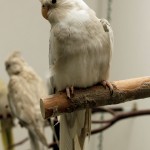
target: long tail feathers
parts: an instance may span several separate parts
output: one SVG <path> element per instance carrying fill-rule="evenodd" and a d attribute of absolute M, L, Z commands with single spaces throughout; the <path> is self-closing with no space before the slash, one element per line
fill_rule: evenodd
<path fill-rule="evenodd" d="M 47 147 L 38 139 L 37 135 L 35 135 L 32 131 L 28 130 L 30 141 L 31 149 L 34 150 L 47 150 Z"/>
<path fill-rule="evenodd" d="M 90 137 L 91 123 L 91 110 L 87 109 L 86 110 L 78 111 L 71 113 L 62 115 L 60 118 L 60 150 L 83 150 L 84 146 L 84 142 L 87 135 L 87 133 Z"/>
<path fill-rule="evenodd" d="M 28 130 L 30 141 L 31 149 L 34 150 L 40 150 L 40 144 L 37 138 L 36 136 L 35 138 L 35 136 L 32 132 Z"/>
<path fill-rule="evenodd" d="M 28 126 L 28 131 L 30 140 L 31 148 L 33 150 L 47 150 L 48 148 L 48 144 L 46 138 L 44 134 L 44 130 L 42 126 L 34 125 L 35 126 L 31 125 L 33 126 Z"/>

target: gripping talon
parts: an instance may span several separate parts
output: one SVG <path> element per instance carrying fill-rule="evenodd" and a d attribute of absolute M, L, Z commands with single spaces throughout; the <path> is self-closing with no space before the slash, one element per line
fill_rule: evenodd
<path fill-rule="evenodd" d="M 113 87 L 111 83 L 105 80 L 104 79 L 101 83 L 105 88 L 108 87 L 111 95 L 113 95 Z"/>
<path fill-rule="evenodd" d="M 66 93 L 68 98 L 71 98 L 70 90 L 67 86 L 66 91 Z"/>
<path fill-rule="evenodd" d="M 71 87 L 67 87 L 66 90 L 67 97 L 70 99 L 72 95 L 73 97 L 74 93 L 74 87 L 72 85 Z"/>

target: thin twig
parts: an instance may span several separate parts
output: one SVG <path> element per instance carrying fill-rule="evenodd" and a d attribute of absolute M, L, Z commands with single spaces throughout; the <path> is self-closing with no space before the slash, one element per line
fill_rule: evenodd
<path fill-rule="evenodd" d="M 22 140 L 21 141 L 10 146 L 9 146 L 8 150 L 14 149 L 13 148 L 21 145 L 28 141 L 29 138 L 26 138 Z"/>
<path fill-rule="evenodd" d="M 125 112 L 116 114 L 112 119 L 101 121 L 93 121 L 93 123 L 105 123 L 107 124 L 102 127 L 94 130 L 93 129 L 91 133 L 92 135 L 103 131 L 107 129 L 113 125 L 117 122 L 121 120 L 133 117 L 136 117 L 146 115 L 150 115 L 150 109 L 146 110 L 141 110 L 137 111 Z"/>
<path fill-rule="evenodd" d="M 99 112 L 102 111 L 109 113 L 114 116 L 116 115 L 115 111 L 113 109 L 104 107 L 99 107 Z"/>
<path fill-rule="evenodd" d="M 48 148 L 50 148 L 48 149 L 52 148 L 58 144 L 56 142 L 52 142 L 54 143 L 49 144 Z"/>
<path fill-rule="evenodd" d="M 100 121 L 92 121 L 92 123 L 106 123 L 105 125 L 100 128 L 92 130 L 91 133 L 91 135 L 94 135 L 98 133 L 102 132 L 107 129 L 109 128 L 116 123 L 121 120 L 126 119 L 133 117 L 143 116 L 146 115 L 150 115 L 150 109 L 145 110 L 132 111 L 128 112 L 122 112 L 118 113 L 117 110 L 114 116 L 113 114 L 113 117 L 111 119 Z M 105 109 L 105 113 L 110 113 L 110 110 L 111 108 L 108 109 L 109 108 Z M 104 109 L 98 108 L 97 111 L 102 112 L 104 112 Z M 120 111 L 124 109 L 122 108 L 112 108 L 113 109 L 119 110 Z M 52 143 L 50 148 L 53 148 L 54 147 L 56 143 Z"/>
<path fill-rule="evenodd" d="M 92 109 L 92 114 L 97 113 L 108 113 L 105 108 L 105 111 L 104 109 L 100 109 L 103 107 L 97 107 Z M 123 107 L 110 107 L 112 108 L 108 107 L 106 108 L 109 109 L 110 109 L 114 111 L 115 112 L 120 112 L 124 111 Z"/>

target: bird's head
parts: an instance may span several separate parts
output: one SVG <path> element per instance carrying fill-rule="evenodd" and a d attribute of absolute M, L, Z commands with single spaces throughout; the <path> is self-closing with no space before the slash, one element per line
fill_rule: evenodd
<path fill-rule="evenodd" d="M 83 0 L 40 0 L 42 8 L 41 7 L 43 17 L 48 20 L 52 25 L 53 22 L 57 22 L 61 21 L 61 19 L 65 18 L 65 17 L 69 12 L 70 14 L 70 11 L 74 9 L 78 9 L 82 8 L 82 7 L 84 4 Z"/>
<path fill-rule="evenodd" d="M 14 52 L 9 56 L 5 62 L 5 67 L 7 72 L 9 76 L 13 75 L 17 75 L 17 74 L 21 73 L 22 69 L 23 71 L 23 67 L 25 63 L 25 62 L 21 56 L 20 52 L 16 51 Z"/>

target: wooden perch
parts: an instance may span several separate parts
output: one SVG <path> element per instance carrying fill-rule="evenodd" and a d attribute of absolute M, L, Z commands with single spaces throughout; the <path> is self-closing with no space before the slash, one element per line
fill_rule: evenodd
<path fill-rule="evenodd" d="M 43 118 L 48 119 L 46 118 L 57 116 L 63 113 L 68 113 L 72 112 L 76 110 L 80 110 L 89 107 L 87 108 L 92 108 L 100 106 L 110 105 L 122 103 L 129 101 L 150 97 L 150 77 L 139 77 L 141 78 L 137 78 L 125 80 L 116 81 L 112 82 L 112 83 L 114 90 L 113 95 L 110 95 L 110 93 L 109 89 L 105 89 L 103 86 L 97 85 L 89 88 L 81 89 L 75 89 L 75 92 L 74 90 L 75 95 L 70 99 L 68 99 L 65 92 L 61 92 L 53 95 L 51 95 L 47 98 L 45 98 L 41 99 L 40 103 L 41 111 Z"/>

